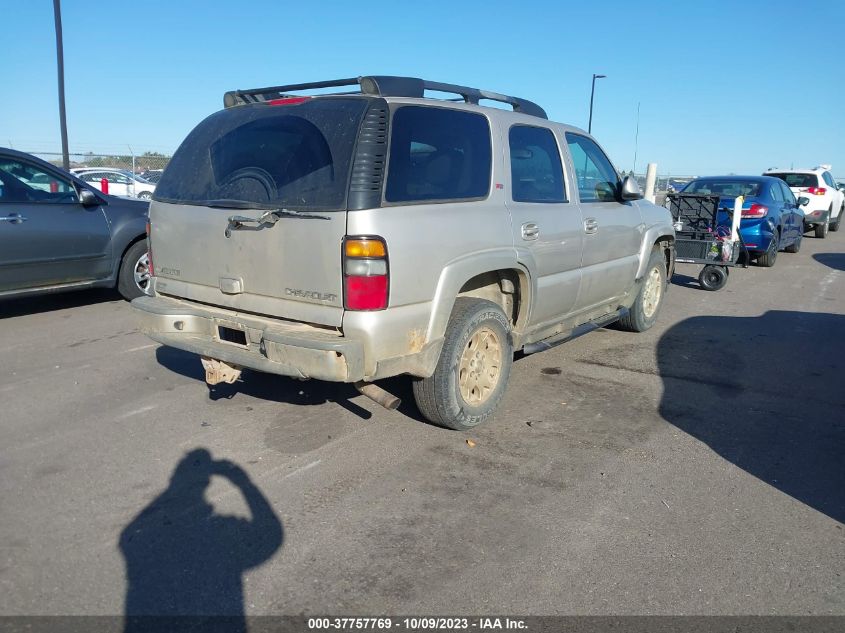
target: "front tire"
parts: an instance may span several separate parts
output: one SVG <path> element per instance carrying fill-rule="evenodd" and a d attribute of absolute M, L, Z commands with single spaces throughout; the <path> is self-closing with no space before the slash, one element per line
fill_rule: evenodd
<path fill-rule="evenodd" d="M 120 294 L 128 301 L 144 295 L 150 279 L 149 259 L 146 240 L 139 240 L 130 246 L 123 257 L 118 275 L 118 283 L 117 288 Z"/>
<path fill-rule="evenodd" d="M 643 281 L 636 299 L 627 314 L 619 319 L 618 324 L 621 329 L 634 332 L 642 332 L 651 328 L 655 322 L 662 306 L 666 288 L 666 263 L 662 251 L 658 248 L 653 248 Z"/>
<path fill-rule="evenodd" d="M 513 353 L 509 321 L 499 306 L 489 301 L 471 298 L 458 297 L 446 330 L 444 343 L 436 369 L 431 377 L 414 380 L 413 391 L 418 408 L 424 417 L 434 423 L 454 430 L 467 431 L 489 419 L 497 408 L 504 394 L 513 361 Z"/>

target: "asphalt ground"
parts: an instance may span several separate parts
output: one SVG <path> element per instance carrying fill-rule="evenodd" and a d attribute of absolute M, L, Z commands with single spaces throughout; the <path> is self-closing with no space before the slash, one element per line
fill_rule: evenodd
<path fill-rule="evenodd" d="M 405 399 L 399 411 L 388 412 L 347 386 L 245 373 L 241 383 L 208 391 L 197 357 L 155 344 L 137 332 L 131 308 L 111 292 L 84 292 L 0 303 L 0 615 L 161 613 L 292 614 L 845 614 L 845 231 L 821 240 L 806 236 L 800 254 L 781 253 L 774 268 L 733 269 L 727 287 L 715 294 L 697 288 L 698 267 L 679 266 L 656 327 L 641 335 L 606 329 L 516 362 L 502 408 L 493 421 L 469 434 L 443 430 L 419 420 L 405 378 L 383 383 Z"/>

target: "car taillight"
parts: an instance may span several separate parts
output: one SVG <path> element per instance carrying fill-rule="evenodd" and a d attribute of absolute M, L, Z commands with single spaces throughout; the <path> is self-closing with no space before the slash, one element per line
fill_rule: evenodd
<path fill-rule="evenodd" d="M 344 304 L 346 309 L 360 311 L 385 309 L 388 303 L 389 287 L 388 259 L 386 246 L 383 238 L 367 236 L 347 236 L 343 243 L 344 289 Z"/>
<path fill-rule="evenodd" d="M 151 226 L 149 220 L 146 224 L 146 239 L 148 256 L 148 260 L 149 276 L 151 277 L 155 276 L 153 262 L 153 255 L 150 236 L 151 234 Z"/>
<path fill-rule="evenodd" d="M 750 208 L 742 210 L 741 217 L 746 218 L 756 218 L 765 217 L 768 211 L 768 207 L 758 203 L 753 203 Z"/>
<path fill-rule="evenodd" d="M 818 195 L 822 196 L 826 194 L 827 189 L 823 187 L 811 187 L 806 190 L 806 192 L 812 195 Z"/>

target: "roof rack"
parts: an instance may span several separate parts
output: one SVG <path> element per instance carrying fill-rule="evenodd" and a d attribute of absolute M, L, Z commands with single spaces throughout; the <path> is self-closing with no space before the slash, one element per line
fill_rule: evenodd
<path fill-rule="evenodd" d="M 329 93 L 333 94 L 360 94 L 385 97 L 399 97 L 424 98 L 426 90 L 458 94 L 467 103 L 478 105 L 481 98 L 511 105 L 514 111 L 546 119 L 547 115 L 543 108 L 531 101 L 498 93 L 476 88 L 409 77 L 391 76 L 361 76 L 361 77 L 243 90 L 228 91 L 224 95 L 224 106 L 228 108 L 237 105 L 254 103 L 295 96 L 291 93 L 309 90 L 359 85 L 359 91 Z"/>

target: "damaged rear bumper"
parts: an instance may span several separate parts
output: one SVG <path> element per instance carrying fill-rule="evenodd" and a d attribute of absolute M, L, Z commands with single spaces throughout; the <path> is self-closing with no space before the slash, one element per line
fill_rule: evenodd
<path fill-rule="evenodd" d="M 361 343 L 342 337 L 339 332 L 299 323 L 245 315 L 218 308 L 213 308 L 160 296 L 143 296 L 132 301 L 132 306 L 138 316 L 142 332 L 159 343 L 238 366 L 281 375 L 338 382 L 355 382 L 364 379 L 364 351 Z"/>

